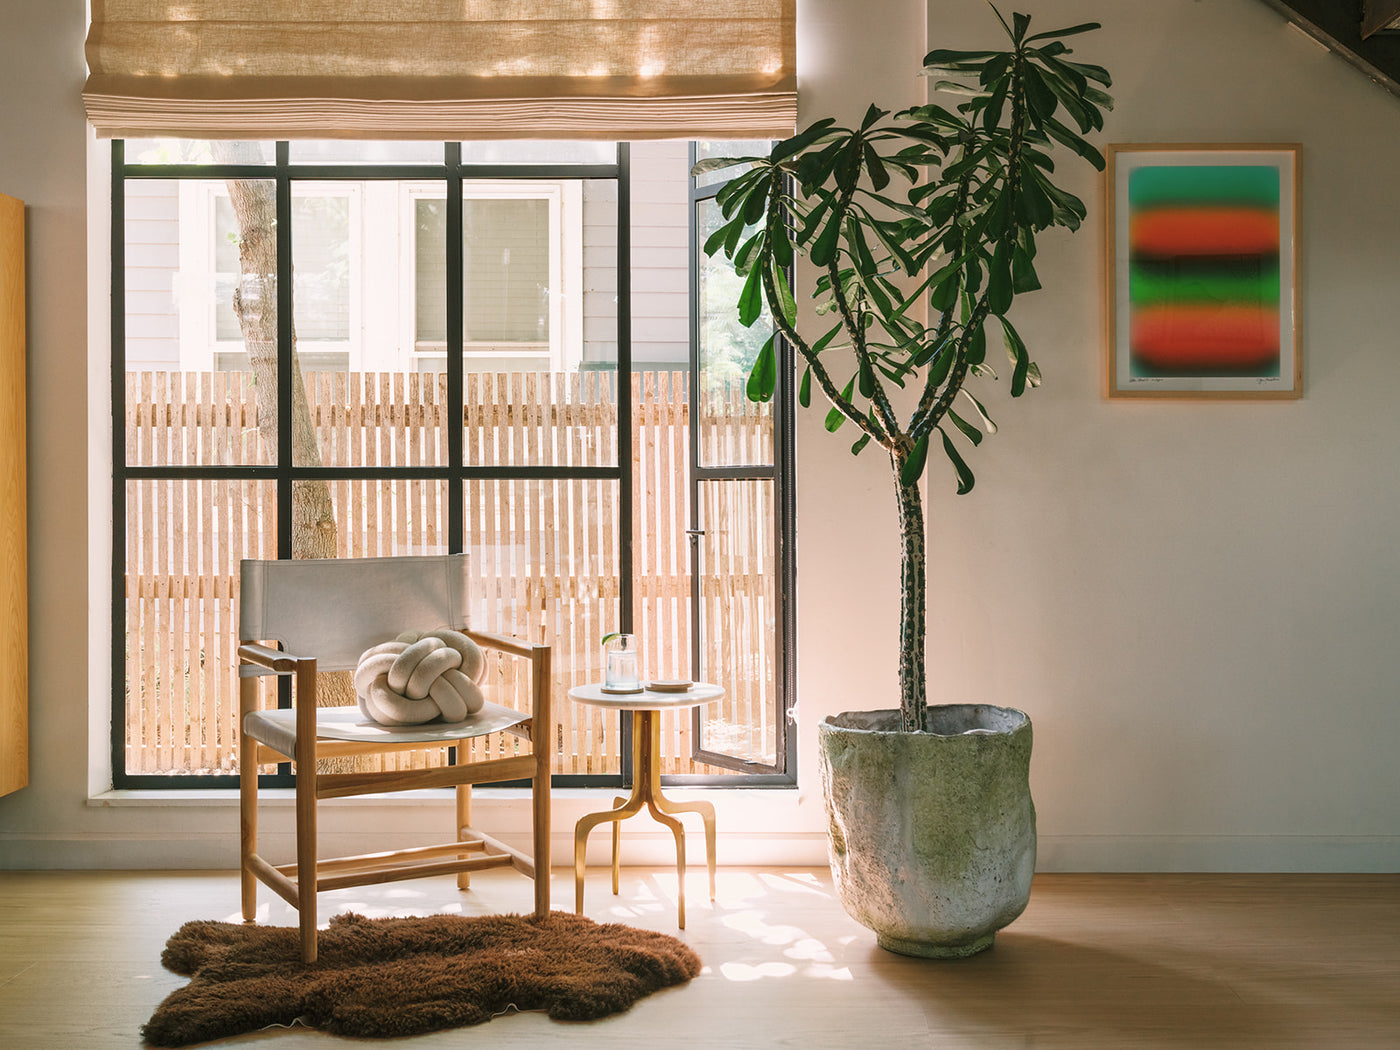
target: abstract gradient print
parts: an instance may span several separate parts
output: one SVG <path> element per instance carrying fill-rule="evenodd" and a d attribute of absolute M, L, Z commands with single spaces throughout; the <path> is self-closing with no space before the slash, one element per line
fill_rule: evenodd
<path fill-rule="evenodd" d="M 1280 177 L 1276 167 L 1248 165 L 1166 165 L 1137 168 L 1128 175 L 1129 230 L 1130 374 L 1135 377 L 1180 376 L 1277 377 L 1280 371 Z"/>

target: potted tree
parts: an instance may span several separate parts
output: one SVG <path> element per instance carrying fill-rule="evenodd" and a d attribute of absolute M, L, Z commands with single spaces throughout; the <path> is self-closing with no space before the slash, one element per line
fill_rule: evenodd
<path fill-rule="evenodd" d="M 1015 14 L 1010 24 L 993 8 L 1010 41 L 1003 51 L 931 51 L 924 63 L 938 90 L 966 96 L 954 110 L 927 104 L 894 115 L 872 105 L 855 129 L 821 119 L 761 157 L 715 158 L 696 165 L 696 173 L 747 164 L 716 196 L 724 221 L 703 246 L 708 255 L 722 254 L 744 279 L 737 305 L 741 322 L 751 326 L 766 310 L 775 331 L 753 362 L 746 391 L 754 401 L 772 398 L 777 380 L 776 336 L 788 340 L 802 373 L 797 400 L 807 407 L 815 384 L 829 404 L 826 430 L 855 427 L 854 455 L 878 447 L 894 483 L 902 548 L 898 709 L 842 713 L 818 727 L 832 866 L 843 905 L 891 950 L 925 956 L 963 956 L 982 950 L 1027 903 L 1035 853 L 1034 810 L 1028 788 L 1031 722 L 1022 711 L 983 705 L 928 705 L 925 660 L 926 561 L 924 516 L 919 485 L 932 446 L 942 450 L 955 472 L 958 494 L 970 492 L 975 480 L 958 442 L 977 445 L 996 428 L 982 403 L 966 388 L 970 377 L 994 379 L 987 344 L 998 335 L 1010 359 L 1010 393 L 1016 398 L 1041 380 L 1024 340 L 1007 315 L 1017 295 L 1037 289 L 1036 237 L 1053 226 L 1076 230 L 1087 213 L 1081 200 L 1054 184 L 1052 153 L 1062 146 L 1102 170 L 1104 159 L 1085 137 L 1101 129 L 1110 76 L 1098 66 L 1072 61 L 1065 39 L 1099 27 L 1096 22 L 1032 35 L 1029 16 Z M 797 292 L 808 292 L 816 303 L 817 327 L 800 331 Z M 899 179 L 909 185 L 901 200 L 890 189 Z"/>

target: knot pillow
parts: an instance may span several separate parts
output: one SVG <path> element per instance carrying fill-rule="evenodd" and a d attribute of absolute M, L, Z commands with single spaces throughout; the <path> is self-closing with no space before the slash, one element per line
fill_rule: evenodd
<path fill-rule="evenodd" d="M 461 632 L 445 629 L 422 633 L 408 630 L 392 641 L 372 647 L 361 655 L 353 678 L 361 713 L 375 722 L 391 726 L 417 725 L 433 721 L 460 722 L 481 709 L 486 701 L 478 683 L 485 666 L 484 654 L 477 644 Z"/>

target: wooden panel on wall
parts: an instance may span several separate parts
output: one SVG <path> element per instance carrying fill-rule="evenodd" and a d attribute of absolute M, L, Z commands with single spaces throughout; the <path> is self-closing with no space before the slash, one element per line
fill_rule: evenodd
<path fill-rule="evenodd" d="M 28 784 L 27 598 L 26 488 L 24 211 L 22 202 L 0 193 L 0 664 L 5 670 L 0 676 L 0 796 L 18 790 Z"/>

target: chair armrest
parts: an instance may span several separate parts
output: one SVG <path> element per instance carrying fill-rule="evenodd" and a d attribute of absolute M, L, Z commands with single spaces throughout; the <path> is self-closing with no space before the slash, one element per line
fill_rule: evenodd
<path fill-rule="evenodd" d="M 511 636 L 466 629 L 465 634 L 480 645 L 493 649 L 524 657 L 532 657 L 538 649 L 549 650 L 549 645 L 542 643 L 532 643 L 525 639 Z"/>
<path fill-rule="evenodd" d="M 268 668 L 277 673 L 293 673 L 299 663 L 312 659 L 308 657 L 301 657 L 252 642 L 243 642 L 238 646 L 237 655 L 240 662 L 250 663 Z"/>

